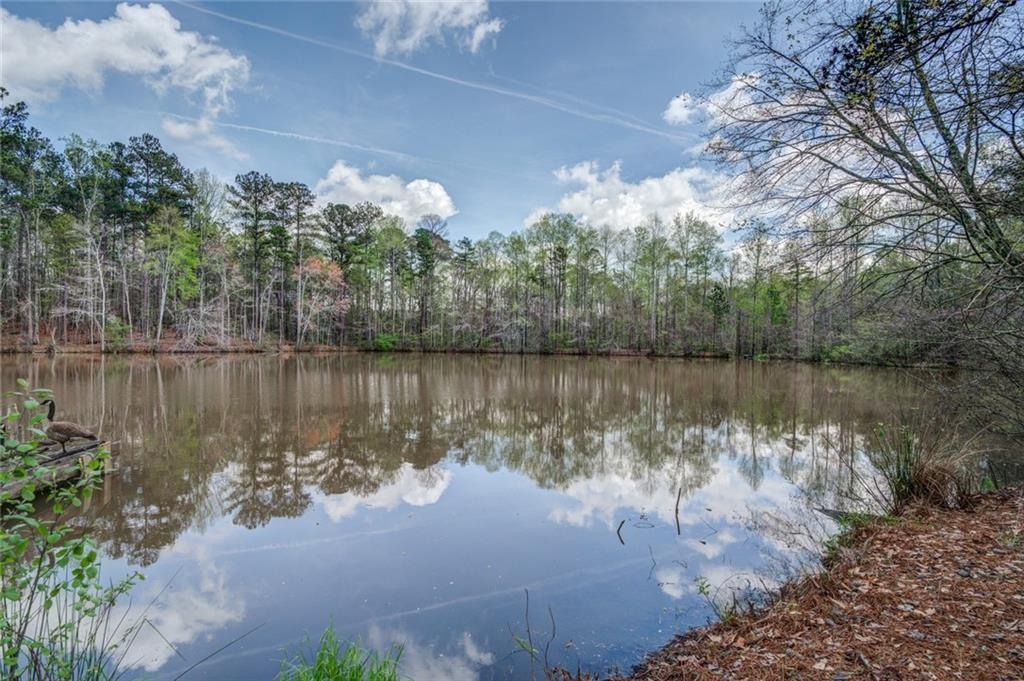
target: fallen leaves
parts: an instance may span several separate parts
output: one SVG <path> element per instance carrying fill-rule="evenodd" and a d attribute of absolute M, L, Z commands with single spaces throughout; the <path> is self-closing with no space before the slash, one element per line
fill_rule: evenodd
<path fill-rule="evenodd" d="M 728 626 L 720 624 L 679 637 L 635 671 L 633 678 L 650 680 L 799 678 L 848 679 L 1024 679 L 1024 543 L 1006 540 L 1024 534 L 1024 497 L 1021 490 L 985 495 L 972 511 L 944 511 L 926 508 L 915 509 L 906 521 L 895 525 L 877 525 L 865 533 L 856 549 L 856 562 L 841 561 L 833 566 L 826 581 L 812 578 L 796 586 L 793 595 L 756 615 L 740 617 Z"/>

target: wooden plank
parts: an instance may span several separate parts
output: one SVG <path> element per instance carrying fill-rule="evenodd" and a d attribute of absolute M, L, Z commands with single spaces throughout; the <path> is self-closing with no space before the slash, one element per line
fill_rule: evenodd
<path fill-rule="evenodd" d="M 12 498 L 19 498 L 25 485 L 31 482 L 36 482 L 36 492 L 76 479 L 94 457 L 93 451 L 108 443 L 101 441 L 95 441 L 69 448 L 64 453 L 58 445 L 52 445 L 42 450 L 37 450 L 35 454 L 41 465 L 52 468 L 47 475 L 40 478 L 24 478 L 12 481 L 3 487 L 3 491 L 10 492 Z M 17 464 L 12 462 L 6 462 L 0 469 L 12 470 Z M 102 475 L 108 471 L 104 470 L 98 473 Z"/>

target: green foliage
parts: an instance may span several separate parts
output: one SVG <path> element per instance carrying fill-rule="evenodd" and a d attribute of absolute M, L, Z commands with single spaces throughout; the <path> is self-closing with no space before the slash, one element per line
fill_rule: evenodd
<path fill-rule="evenodd" d="M 888 514 L 880 516 L 874 514 L 859 512 L 846 512 L 839 514 L 837 521 L 839 526 L 837 532 L 826 539 L 823 546 L 822 563 L 827 566 L 834 564 L 840 559 L 841 549 L 852 546 L 861 530 L 875 523 L 882 523 L 892 525 L 901 521 L 898 517 Z"/>
<path fill-rule="evenodd" d="M 372 347 L 373 350 L 381 352 L 391 352 L 399 349 L 401 341 L 400 335 L 393 333 L 384 333 L 376 335 Z"/>
<path fill-rule="evenodd" d="M 857 360 L 857 355 L 851 345 L 847 344 L 840 344 L 831 346 L 823 350 L 821 356 L 821 360 L 830 363 L 847 363 Z"/>
<path fill-rule="evenodd" d="M 712 587 L 708 579 L 699 574 L 694 580 L 699 595 L 703 597 L 711 608 L 718 620 L 727 626 L 732 626 L 737 620 L 741 610 L 740 603 L 735 591 L 730 590 L 727 598 L 719 598 L 720 587 L 716 589 Z"/>
<path fill-rule="evenodd" d="M 1004 547 L 1011 549 L 1015 549 L 1024 545 L 1024 532 L 1007 530 L 1000 533 L 998 539 L 1000 544 Z"/>
<path fill-rule="evenodd" d="M 323 633 L 316 648 L 308 655 L 302 654 L 286 660 L 278 677 L 279 681 L 399 681 L 398 665 L 403 650 L 399 647 L 393 647 L 381 656 L 373 651 L 367 651 L 354 643 L 342 644 L 338 639 L 331 625 Z"/>
<path fill-rule="evenodd" d="M 112 314 L 107 317 L 105 333 L 107 346 L 109 350 L 114 351 L 122 350 L 126 347 L 130 332 L 130 326 L 116 314 Z"/>
<path fill-rule="evenodd" d="M 79 460 L 77 476 L 65 484 L 51 485 L 56 469 L 41 461 L 43 433 L 39 429 L 46 416 L 40 402 L 51 395 L 48 390 L 30 390 L 26 381 L 18 379 L 21 390 L 8 395 L 21 401 L 4 416 L 6 428 L 0 451 L 0 505 L 4 510 L 4 521 L 0 527 L 0 676 L 17 679 L 31 671 L 32 678 L 68 680 L 102 680 L 114 678 L 134 628 L 110 623 L 114 603 L 132 588 L 138 574 L 105 586 L 101 578 L 98 548 L 92 539 L 77 532 L 66 522 L 66 515 L 91 497 L 109 453 L 103 450 L 85 462 Z"/>

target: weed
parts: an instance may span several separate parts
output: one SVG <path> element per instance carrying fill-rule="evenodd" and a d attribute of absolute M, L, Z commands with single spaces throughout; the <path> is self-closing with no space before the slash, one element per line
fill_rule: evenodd
<path fill-rule="evenodd" d="M 337 637 L 331 625 L 322 634 L 315 651 L 308 657 L 302 654 L 284 661 L 278 680 L 283 681 L 399 681 L 398 664 L 402 651 L 401 647 L 393 647 L 381 656 L 373 651 L 368 651 L 353 643 L 342 644 Z"/>
<path fill-rule="evenodd" d="M 722 599 L 719 595 L 724 584 L 716 588 L 712 587 L 708 579 L 703 576 L 697 576 L 694 581 L 696 585 L 697 593 L 703 597 L 713 610 L 717 619 L 727 626 L 732 626 L 737 622 L 741 613 L 744 609 L 741 605 L 741 599 L 737 597 L 738 590 L 729 588 L 728 598 Z M 743 602 L 752 609 L 753 603 L 744 597 Z M 748 589 L 746 593 L 750 594 Z"/>
<path fill-rule="evenodd" d="M 891 426 L 879 424 L 875 430 L 868 456 L 881 478 L 881 485 L 875 485 L 872 491 L 876 502 L 891 514 L 898 515 L 911 503 L 925 503 L 944 508 L 963 508 L 969 506 L 979 487 L 979 480 L 967 464 L 976 454 L 966 447 L 953 444 L 959 441 L 935 420 Z"/>
<path fill-rule="evenodd" d="M 999 543 L 1004 547 L 1014 549 L 1024 545 L 1024 534 L 1019 531 L 1010 531 L 1008 530 L 1001 533 L 998 538 Z"/>
<path fill-rule="evenodd" d="M 862 529 L 874 523 L 893 524 L 900 522 L 900 518 L 889 514 L 879 516 L 872 514 L 857 512 L 841 512 L 833 515 L 839 525 L 838 531 L 826 539 L 823 546 L 822 564 L 826 566 L 832 565 L 839 561 L 843 549 L 851 546 Z"/>

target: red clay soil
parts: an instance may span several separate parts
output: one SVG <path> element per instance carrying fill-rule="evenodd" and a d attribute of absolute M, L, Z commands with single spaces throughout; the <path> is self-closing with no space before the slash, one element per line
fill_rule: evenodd
<path fill-rule="evenodd" d="M 655 681 L 698 679 L 1024 679 L 1024 497 L 1021 488 L 982 496 L 971 510 L 914 509 L 895 525 L 877 523 L 860 531 L 830 568 L 783 591 L 778 600 L 764 611 L 687 633 L 650 657 L 630 678 Z"/>

